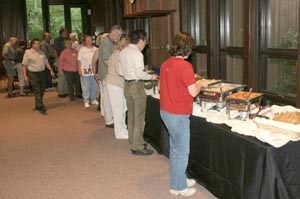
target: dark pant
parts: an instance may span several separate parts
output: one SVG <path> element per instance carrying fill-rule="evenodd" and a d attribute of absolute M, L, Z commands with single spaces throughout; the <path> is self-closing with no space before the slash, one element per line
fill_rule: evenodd
<path fill-rule="evenodd" d="M 124 89 L 124 93 L 126 100 L 128 112 L 128 125 L 129 143 L 132 150 L 139 150 L 144 148 L 143 144 L 145 143 L 143 136 L 144 130 L 145 115 L 146 107 L 146 103 L 147 97 L 144 88 L 144 83 L 142 82 L 125 82 Z"/>
<path fill-rule="evenodd" d="M 67 82 L 69 96 L 71 100 L 72 99 L 74 98 L 74 87 L 75 89 L 75 94 L 78 95 L 76 96 L 81 95 L 81 90 L 80 79 L 79 75 L 77 71 L 73 72 L 69 71 L 64 71 L 65 78 Z"/>
<path fill-rule="evenodd" d="M 35 108 L 40 110 L 44 108 L 45 107 L 43 102 L 43 98 L 45 89 L 45 71 L 37 72 L 31 72 L 27 70 L 27 74 L 31 85 L 32 87 L 33 92 L 35 96 Z"/>
<path fill-rule="evenodd" d="M 47 69 L 45 71 L 45 88 L 51 88 L 52 86 L 52 79 L 50 71 Z"/>

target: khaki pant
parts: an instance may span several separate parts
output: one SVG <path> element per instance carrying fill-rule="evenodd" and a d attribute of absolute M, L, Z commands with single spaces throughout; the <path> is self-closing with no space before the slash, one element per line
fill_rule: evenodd
<path fill-rule="evenodd" d="M 146 102 L 147 96 L 144 89 L 144 83 L 142 82 L 125 82 L 124 89 L 124 93 L 126 100 L 128 112 L 128 127 L 129 143 L 132 150 L 139 150 L 144 148 L 143 143 L 144 145 L 144 140 L 143 136 L 144 130 L 144 123 L 146 107 Z"/>

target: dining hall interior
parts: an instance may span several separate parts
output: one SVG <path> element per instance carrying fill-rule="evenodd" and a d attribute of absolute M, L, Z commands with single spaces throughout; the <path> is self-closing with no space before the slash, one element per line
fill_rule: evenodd
<path fill-rule="evenodd" d="M 297 199 L 300 194 L 300 140 L 300 38 L 298 34 L 300 29 L 299 0 L 22 0 L 14 1 L 0 0 L 0 117 L 0 199 L 147 199 L 184 198 L 183 192 L 173 192 L 170 188 L 170 157 L 172 145 L 168 128 L 162 117 L 161 84 L 164 64 L 171 56 L 170 51 L 173 47 L 174 38 L 180 33 L 185 33 L 193 38 L 194 44 L 192 50 L 184 60 L 193 68 L 195 82 L 205 81 L 207 88 L 201 88 L 191 103 L 192 109 L 189 119 L 189 130 L 190 134 L 188 162 L 186 170 L 187 177 L 196 180 L 194 187 L 196 193 L 188 197 L 198 199 Z M 70 92 L 64 96 L 59 91 L 59 66 L 50 81 L 52 85 L 41 95 L 48 110 L 44 112 L 33 106 L 37 95 L 28 81 L 22 88 L 16 69 L 12 78 L 12 96 L 9 87 L 10 75 L 5 65 L 8 59 L 5 53 L 5 47 L 12 37 L 26 43 L 26 52 L 30 50 L 32 42 L 37 39 L 42 43 L 46 32 L 52 36 L 49 45 L 53 45 L 63 29 L 75 34 L 79 43 L 81 39 L 80 34 L 92 39 L 91 44 L 96 52 L 100 51 L 102 43 L 97 41 L 103 33 L 109 36 L 114 30 L 116 24 L 121 30 L 120 37 L 129 38 L 137 30 L 143 30 L 146 34 L 145 46 L 142 50 L 144 71 L 148 75 L 153 75 L 158 79 L 143 80 L 146 99 L 143 123 L 143 136 L 145 148 L 155 152 L 151 155 L 137 154 L 130 146 L 132 139 L 117 139 L 115 133 L 116 127 L 107 122 L 103 112 L 100 80 L 95 77 L 97 98 L 87 106 L 84 96 L 72 97 Z M 126 85 L 132 82 L 122 76 Z M 129 116 L 127 111 L 125 121 L 127 126 Z M 20 64 L 24 66 L 24 58 Z"/>

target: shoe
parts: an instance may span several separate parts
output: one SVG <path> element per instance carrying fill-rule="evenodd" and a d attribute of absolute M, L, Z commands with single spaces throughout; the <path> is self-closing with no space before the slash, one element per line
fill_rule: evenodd
<path fill-rule="evenodd" d="M 113 124 L 108 125 L 104 125 L 109 128 L 114 128 L 114 122 Z"/>
<path fill-rule="evenodd" d="M 21 94 L 20 92 L 20 96 L 26 96 L 26 93 L 22 92 Z"/>
<path fill-rule="evenodd" d="M 10 93 L 12 94 L 8 94 L 7 98 L 8 96 L 8 98 L 12 98 L 16 97 L 14 93 Z"/>
<path fill-rule="evenodd" d="M 94 100 L 91 104 L 95 105 L 99 105 L 98 101 L 96 100 Z"/>
<path fill-rule="evenodd" d="M 195 194 L 196 193 L 196 189 L 192 188 L 187 188 L 185 189 L 180 191 L 176 190 L 170 189 L 170 193 L 174 195 L 189 196 L 191 196 Z"/>
<path fill-rule="evenodd" d="M 47 111 L 45 110 L 38 110 L 39 113 L 43 115 L 48 115 Z"/>
<path fill-rule="evenodd" d="M 75 101 L 75 98 L 74 97 L 70 97 L 70 101 Z"/>
<path fill-rule="evenodd" d="M 89 108 L 90 106 L 88 102 L 85 102 L 84 105 L 85 108 Z"/>
<path fill-rule="evenodd" d="M 132 154 L 135 155 L 147 156 L 153 154 L 153 150 L 147 149 L 142 149 L 138 150 L 132 150 Z"/>
<path fill-rule="evenodd" d="M 47 115 L 48 113 L 47 112 L 47 108 L 45 107 L 41 107 L 43 108 L 36 108 L 37 111 L 43 115 Z"/>
<path fill-rule="evenodd" d="M 187 177 L 187 186 L 190 187 L 194 186 L 196 183 L 197 182 L 193 179 L 188 179 Z"/>
<path fill-rule="evenodd" d="M 145 150 L 146 148 L 147 150 L 147 146 L 148 146 L 146 142 L 143 144 Z"/>
<path fill-rule="evenodd" d="M 57 97 L 62 98 L 66 98 L 66 94 L 58 94 Z"/>

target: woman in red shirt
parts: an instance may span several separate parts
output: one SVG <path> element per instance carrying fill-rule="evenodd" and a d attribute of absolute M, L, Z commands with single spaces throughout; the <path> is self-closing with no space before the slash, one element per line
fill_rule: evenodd
<path fill-rule="evenodd" d="M 70 39 L 66 39 L 64 43 L 65 44 L 65 48 L 60 55 L 59 60 L 59 73 L 64 73 L 67 82 L 69 95 L 71 101 L 74 101 L 75 97 L 82 98 L 81 92 L 80 79 L 78 71 L 78 65 L 77 58 L 78 52 L 74 49 L 72 47 L 72 43 Z M 75 89 L 75 96 L 74 93 L 74 87 Z"/>
<path fill-rule="evenodd" d="M 193 98 L 198 95 L 201 87 L 207 87 L 207 81 L 196 81 L 194 77 L 194 72 L 191 63 L 185 61 L 191 53 L 194 46 L 194 39 L 189 34 L 181 32 L 176 35 L 173 40 L 173 43 L 170 50 L 171 57 L 166 60 L 162 65 L 160 71 L 160 110 L 161 117 L 168 130 L 170 139 L 170 193 L 176 195 L 191 196 L 197 191 L 193 188 L 189 188 L 195 184 L 195 180 L 187 179 L 186 174 L 186 170 L 188 162 L 190 137 L 190 122 L 189 118 L 192 112 L 193 104 Z"/>

